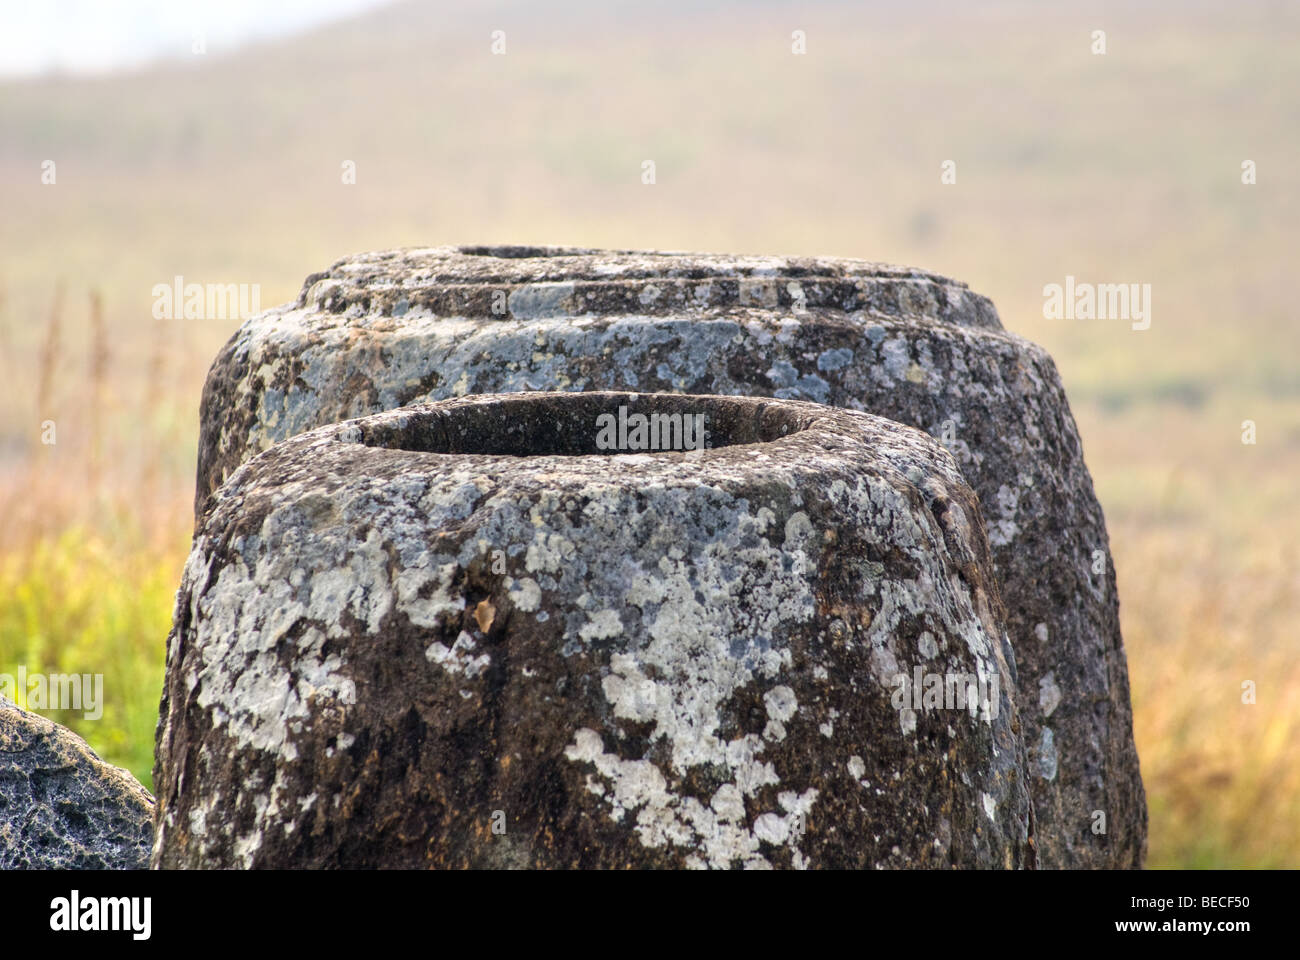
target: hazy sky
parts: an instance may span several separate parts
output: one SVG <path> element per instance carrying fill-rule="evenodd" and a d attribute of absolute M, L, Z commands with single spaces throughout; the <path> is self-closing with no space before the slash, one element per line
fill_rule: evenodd
<path fill-rule="evenodd" d="M 217 54 L 252 40 L 285 34 L 382 4 L 389 0 L 0 0 L 0 76 L 29 75 L 53 71 L 91 73 L 133 67 L 155 59 L 191 56 L 196 38 L 202 37 L 208 54 Z"/>

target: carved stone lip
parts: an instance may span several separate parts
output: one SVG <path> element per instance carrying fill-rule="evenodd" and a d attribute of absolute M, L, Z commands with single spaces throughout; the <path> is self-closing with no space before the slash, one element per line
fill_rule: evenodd
<path fill-rule="evenodd" d="M 935 321 L 1000 330 L 996 312 L 985 298 L 971 292 L 965 283 L 920 269 L 849 258 L 712 254 L 691 252 L 610 250 L 554 246 L 472 246 L 395 249 L 351 256 L 307 277 L 294 306 L 355 318 L 401 317 L 415 311 L 438 317 L 529 320 L 557 316 L 658 314 L 758 308 L 850 314 L 878 312 L 885 315 L 907 313 Z"/>
<path fill-rule="evenodd" d="M 947 483 L 966 491 L 966 483 L 949 452 L 924 432 L 872 414 L 798 401 L 756 397 L 641 393 L 610 391 L 538 392 L 480 395 L 413 405 L 323 427 L 289 438 L 243 464 L 209 500 L 199 529 L 221 524 L 213 515 L 241 509 L 246 491 L 269 491 L 332 476 L 340 479 L 361 472 L 381 483 L 414 475 L 469 470 L 493 476 L 527 471 L 560 486 L 562 477 L 631 485 L 654 482 L 745 483 L 754 478 L 830 469 L 851 477 L 865 468 L 890 470 L 912 484 L 939 471 Z M 597 443 L 601 430 L 618 437 L 621 423 L 629 430 L 636 417 L 644 418 L 641 444 L 626 442 L 603 448 Z M 704 446 L 690 449 L 671 442 L 689 418 L 698 418 L 705 431 Z M 659 450 L 649 443 L 653 425 L 660 429 Z M 542 474 L 547 459 L 554 460 L 556 473 Z M 928 501 L 934 493 L 918 489 L 918 496 Z M 972 520 L 979 520 L 972 493 Z"/>
<path fill-rule="evenodd" d="M 966 284 L 920 268 L 847 257 L 717 253 L 693 251 L 610 249 L 549 245 L 482 244 L 432 247 L 407 247 L 357 254 L 339 260 L 324 274 L 362 284 L 400 271 L 403 278 L 419 281 L 419 267 L 439 271 L 440 282 L 471 281 L 496 274 L 522 282 L 550 279 L 637 279 L 658 276 L 676 276 L 689 279 L 743 276 L 758 278 L 813 276 L 840 277 L 901 277 L 931 280 L 945 285 L 966 288 Z"/>

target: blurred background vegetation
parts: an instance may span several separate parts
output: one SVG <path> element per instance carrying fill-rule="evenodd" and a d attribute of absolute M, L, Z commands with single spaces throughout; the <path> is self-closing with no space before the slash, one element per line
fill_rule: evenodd
<path fill-rule="evenodd" d="M 1300 465 L 1300 329 L 1295 292 L 1300 218 L 1300 7 L 1291 2 L 1198 3 L 706 2 L 463 2 L 395 4 L 291 37 L 195 56 L 183 37 L 174 58 L 125 73 L 4 79 L 0 94 L 0 671 L 104 673 L 106 706 L 100 721 L 52 713 L 147 784 L 173 593 L 188 548 L 200 388 L 207 365 L 238 321 L 154 320 L 152 286 L 172 281 L 260 284 L 263 307 L 293 299 L 304 277 L 351 252 L 396 246 L 496 242 L 846 256 L 915 265 L 962 279 L 995 300 L 1007 328 L 1047 346 L 1060 366 L 1111 532 L 1133 688 L 1137 741 L 1151 809 L 1150 867 L 1300 867 L 1300 582 L 1296 496 Z M 1151 283 L 1152 328 L 1138 333 L 1124 321 L 1044 320 L 1042 288 L 1070 274 L 1082 281 Z M 507 55 L 490 53 L 491 31 L 506 31 Z M 807 55 L 791 54 L 794 29 L 806 31 Z M 56 161 L 57 184 L 41 184 L 42 162 Z M 1256 162 L 1258 184 L 1241 183 L 1243 160 Z M 957 183 L 940 184 L 943 161 L 956 161 Z M 41 444 L 43 421 L 56 421 L 57 444 Z M 1090 53 L 1096 29 L 1106 30 L 1107 54 Z M 1242 421 L 1257 424 L 1258 443 L 1242 444 Z M 656 161 L 657 183 L 640 182 L 645 159 Z M 1245 680 L 1257 684 L 1257 704 L 1241 703 Z M 340 182 L 347 160 L 356 163 L 356 185 Z"/>

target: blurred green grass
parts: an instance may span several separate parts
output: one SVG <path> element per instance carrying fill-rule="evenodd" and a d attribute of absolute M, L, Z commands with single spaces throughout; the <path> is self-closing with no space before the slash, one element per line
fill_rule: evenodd
<path fill-rule="evenodd" d="M 116 539 L 110 543 L 94 531 L 78 527 L 0 556 L 0 631 L 0 672 L 15 676 L 21 664 L 29 674 L 98 674 L 103 676 L 103 714 L 98 719 L 86 720 L 83 711 L 43 710 L 39 712 L 83 735 L 104 760 L 129 770 L 144 784 L 152 789 L 153 744 L 173 598 L 187 545 L 179 543 L 172 550 L 159 550 L 138 540 Z M 25 691 L 17 690 L 14 697 L 19 706 L 27 707 Z"/>

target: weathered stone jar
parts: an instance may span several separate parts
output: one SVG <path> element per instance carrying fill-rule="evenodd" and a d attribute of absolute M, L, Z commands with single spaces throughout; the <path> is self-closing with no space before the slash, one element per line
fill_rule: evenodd
<path fill-rule="evenodd" d="M 24 869 L 57 870 L 143 869 L 148 866 L 153 835 L 154 801 L 150 793 L 127 772 L 102 761 L 79 735 L 0 696 L 0 870 Z"/>
<path fill-rule="evenodd" d="M 1019 867 L 1031 864 L 1030 809 L 1003 614 L 976 499 L 945 449 L 920 432 L 874 416 L 800 402 L 674 395 L 538 393 L 469 398 L 411 407 L 326 427 L 284 442 L 239 468 L 211 498 L 185 571 L 169 646 L 155 776 L 161 809 L 153 864 L 162 867 Z M 950 696 L 924 699 L 900 678 L 946 677 Z"/>
<path fill-rule="evenodd" d="M 276 441 L 325 424 L 406 404 L 474 393 L 620 389 L 805 399 L 870 412 L 925 430 L 948 446 L 981 502 L 1017 657 L 1042 867 L 1131 867 L 1141 865 L 1146 843 L 1146 807 L 1133 740 L 1128 680 L 1106 529 L 1058 374 L 1044 350 L 1003 330 L 992 303 L 960 283 L 924 272 L 850 260 L 623 253 L 548 248 L 482 247 L 389 251 L 352 257 L 308 278 L 297 301 L 246 322 L 216 359 L 204 390 L 196 511 L 236 466 Z"/>

